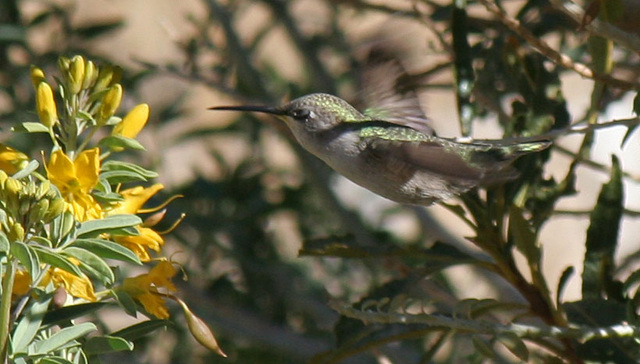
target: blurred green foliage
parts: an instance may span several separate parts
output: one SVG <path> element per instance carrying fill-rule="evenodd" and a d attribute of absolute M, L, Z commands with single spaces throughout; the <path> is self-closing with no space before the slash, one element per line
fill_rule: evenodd
<path fill-rule="evenodd" d="M 215 152 L 216 177 L 201 175 L 168 192 L 185 195 L 173 204 L 168 214 L 186 212 L 188 216 L 170 238 L 190 279 L 180 285 L 181 293 L 194 311 L 214 328 L 228 359 L 199 351 L 181 327 L 171 327 L 166 334 L 137 341 L 134 353 L 104 357 L 104 361 L 151 362 L 367 363 L 545 362 L 637 362 L 640 356 L 637 339 L 638 272 L 623 271 L 614 258 L 621 219 L 630 211 L 624 209 L 624 171 L 616 159 L 610 168 L 590 160 L 594 133 L 586 132 L 577 153 L 561 146 L 517 161 L 522 177 L 505 185 L 484 191 L 473 191 L 443 206 L 474 232 L 461 246 L 455 232 L 432 242 L 433 227 L 423 227 L 418 238 L 401 238 L 357 209 L 349 208 L 334 193 L 328 168 L 299 148 L 284 131 L 282 138 L 297 155 L 298 165 L 283 167 L 267 160 L 276 127 L 245 113 L 231 124 L 201 129 L 162 141 L 157 149 L 204 140 L 209 144 L 225 139 L 239 140 L 240 149 Z M 470 136 L 490 118 L 497 119 L 507 139 L 545 134 L 561 137 L 571 123 L 592 123 L 608 106 L 638 85 L 638 49 L 617 46 L 592 6 L 582 22 L 566 13 L 563 1 L 531 0 L 511 3 L 505 19 L 486 15 L 486 1 L 435 2 L 427 0 L 407 2 L 242 0 L 232 1 L 201 0 L 205 15 L 185 18 L 197 31 L 188 39 L 179 40 L 182 62 L 174 63 L 160 59 L 123 70 L 129 99 L 158 77 L 168 77 L 201 85 L 242 102 L 277 104 L 285 97 L 325 91 L 356 101 L 362 46 L 350 34 L 350 25 L 374 17 L 400 20 L 435 35 L 433 43 L 411 51 L 421 57 L 433 52 L 443 61 L 407 75 L 420 92 L 444 87 L 456 91 L 462 131 Z M 119 20 L 94 20 L 91 26 L 77 27 L 71 18 L 70 6 L 49 2 L 30 19 L 22 12 L 27 1 L 0 1 L 0 94 L 2 98 L 2 137 L 15 124 L 35 119 L 28 65 L 54 68 L 58 55 L 82 54 L 109 63 L 110 55 L 92 48 L 92 41 L 128 25 Z M 584 267 L 568 267 L 562 277 L 545 277 L 542 271 L 543 248 L 538 238 L 562 199 L 575 194 L 576 168 L 585 165 L 600 171 L 609 178 L 592 210 L 585 245 Z M 592 64 L 598 75 L 588 108 L 580 115 L 570 115 L 563 93 L 563 76 L 575 72 L 543 52 L 524 35 L 507 26 L 506 17 L 517 19 L 521 28 L 536 38 L 553 39 L 551 47 L 576 63 Z M 459 265 L 470 267 L 468 279 L 489 284 L 496 293 L 493 298 L 463 299 L 447 268 Z M 182 120 L 189 94 L 152 108 L 152 123 L 163 127 Z M 560 295 L 575 270 L 583 272 L 582 300 L 566 303 Z M 555 180 L 543 172 L 553 150 L 572 160 Z M 27 35 L 54 27 L 58 32 L 48 49 L 34 50 Z M 284 67 L 262 54 L 276 32 L 281 37 L 279 45 L 295 58 L 280 59 Z M 428 217 L 424 210 L 393 206 L 379 213 L 384 217 L 408 215 L 423 223 Z M 248 35 L 239 24 L 254 11 L 267 13 L 270 21 L 258 22 Z M 622 325 L 622 334 L 609 330 L 602 338 L 587 329 Z M 392 26 L 370 35 L 370 42 L 380 41 L 398 29 Z M 16 138 L 3 141 L 26 152 L 37 148 Z M 598 34 L 605 47 L 586 47 L 583 39 Z M 295 80 L 282 72 L 287 67 L 303 70 Z M 624 260 L 624 268 L 637 265 L 637 253 Z M 629 88 L 609 85 L 607 79 L 623 79 Z M 301 255 L 293 259 L 287 252 L 293 241 Z M 473 85 L 472 92 L 461 92 L 462 85 Z M 516 264 L 516 255 L 524 256 L 526 264 Z M 147 162 L 162 165 L 162 159 Z"/>

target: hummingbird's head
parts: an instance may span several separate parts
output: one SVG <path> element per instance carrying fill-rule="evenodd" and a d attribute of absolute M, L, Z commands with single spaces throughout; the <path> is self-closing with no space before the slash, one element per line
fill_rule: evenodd
<path fill-rule="evenodd" d="M 365 116 L 348 103 L 340 98 L 329 94 L 318 93 L 314 93 L 295 99 L 288 103 L 278 107 L 258 106 L 247 105 L 241 106 L 223 106 L 209 108 L 215 110 L 225 110 L 248 111 L 267 113 L 282 117 L 294 134 L 309 132 L 317 132 L 329 130 L 343 122 L 355 121 L 362 120 Z"/>

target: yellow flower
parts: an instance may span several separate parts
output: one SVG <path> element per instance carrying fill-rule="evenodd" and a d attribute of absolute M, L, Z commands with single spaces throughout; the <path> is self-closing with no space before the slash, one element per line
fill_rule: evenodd
<path fill-rule="evenodd" d="M 149 261 L 151 258 L 147 250 L 150 249 L 159 252 L 165 240 L 156 232 L 149 227 L 137 226 L 139 235 L 133 236 L 126 236 L 118 235 L 112 237 L 115 241 L 131 250 L 143 261 Z M 139 212 L 148 199 L 149 199 L 165 186 L 159 183 L 147 188 L 140 186 L 125 190 L 119 192 L 124 199 L 107 211 L 107 215 L 126 214 L 135 214 Z"/>
<path fill-rule="evenodd" d="M 62 196 L 67 204 L 67 209 L 72 212 L 78 221 L 83 221 L 101 218 L 102 214 L 102 208 L 89 193 L 97 185 L 100 168 L 99 149 L 95 148 L 81 152 L 73 162 L 69 157 L 60 150 L 53 152 L 47 167 L 47 174 L 49 179 L 60 191 Z"/>
<path fill-rule="evenodd" d="M 163 294 L 159 292 L 160 287 L 175 293 L 176 289 L 170 280 L 177 272 L 171 263 L 167 261 L 162 261 L 151 269 L 149 273 L 130 278 L 125 278 L 122 287 L 122 289 L 143 305 L 146 311 L 160 319 L 165 319 L 170 317 L 163 298 Z"/>
<path fill-rule="evenodd" d="M 45 274 L 39 286 L 47 286 L 51 281 L 56 288 L 62 286 L 72 296 L 92 302 L 97 300 L 92 283 L 86 275 L 79 276 L 59 268 L 52 268 Z"/>
<path fill-rule="evenodd" d="M 28 157 L 24 154 L 9 147 L 3 144 L 0 144 L 0 170 L 4 171 L 8 174 L 13 174 L 20 170 L 26 163 L 24 162 L 28 161 Z"/>
<path fill-rule="evenodd" d="M 114 127 L 112 134 L 122 136 L 129 138 L 135 138 L 138 134 L 144 127 L 148 120 L 150 111 L 149 110 L 149 106 L 146 104 L 139 104 L 129 111 L 119 124 Z"/>

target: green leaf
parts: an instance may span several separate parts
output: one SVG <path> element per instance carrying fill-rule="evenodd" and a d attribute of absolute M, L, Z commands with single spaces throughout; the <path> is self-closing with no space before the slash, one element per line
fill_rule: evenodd
<path fill-rule="evenodd" d="M 45 357 L 37 361 L 38 364 L 76 364 L 72 362 L 63 358 L 55 356 L 48 356 L 50 357 Z"/>
<path fill-rule="evenodd" d="M 82 337 L 98 329 L 92 322 L 84 322 L 68 327 L 64 328 L 54 334 L 46 339 L 36 342 L 32 352 L 28 353 L 31 355 L 39 355 L 48 353 L 57 349 L 72 341 Z"/>
<path fill-rule="evenodd" d="M 475 335 L 471 337 L 473 345 L 477 352 L 483 356 L 490 359 L 497 359 L 497 355 L 489 343 L 480 337 Z"/>
<path fill-rule="evenodd" d="M 62 255 L 58 253 L 43 247 L 38 247 L 34 246 L 33 249 L 36 254 L 41 262 L 45 263 L 58 268 L 62 269 L 75 275 L 80 277 L 82 274 L 81 270 L 74 264 L 70 262 L 67 258 Z"/>
<path fill-rule="evenodd" d="M 509 221 L 509 233 L 514 241 L 516 247 L 526 258 L 530 265 L 534 264 L 537 265 L 541 258 L 541 254 L 540 247 L 537 243 L 536 235 L 532 229 L 528 221 L 524 218 L 522 209 L 514 205 L 510 208 Z"/>
<path fill-rule="evenodd" d="M 522 340 L 515 334 L 511 332 L 502 332 L 495 337 L 501 343 L 512 353 L 521 360 L 528 363 L 529 352 L 526 346 Z"/>
<path fill-rule="evenodd" d="M 94 238 L 92 239 L 76 239 L 70 246 L 82 248 L 92 252 L 103 258 L 110 259 L 114 259 L 133 263 L 141 266 L 142 263 L 137 255 L 129 249 L 115 242 L 103 239 Z"/>
<path fill-rule="evenodd" d="M 64 307 L 46 312 L 42 324 L 45 325 L 52 325 L 70 321 L 71 320 L 88 315 L 104 307 L 109 305 L 109 303 L 103 302 L 91 302 L 89 303 L 77 304 Z"/>
<path fill-rule="evenodd" d="M 109 171 L 100 173 L 100 179 L 108 181 L 112 184 L 124 183 L 144 181 L 147 181 L 147 179 L 133 172 L 120 170 L 121 171 Z"/>
<path fill-rule="evenodd" d="M 65 248 L 63 252 L 68 255 L 73 257 L 79 260 L 81 269 L 101 280 L 106 286 L 111 284 L 116 280 L 113 272 L 107 263 L 100 257 L 92 252 L 82 248 L 69 246 L 70 247 Z"/>
<path fill-rule="evenodd" d="M 624 194 L 622 180 L 622 174 L 619 163 L 616 157 L 612 155 L 612 167 L 610 181 L 603 185 L 595 207 L 590 216 L 590 225 L 587 231 L 585 256 L 584 260 L 582 292 L 583 298 L 599 298 L 603 293 L 612 294 L 611 289 L 614 285 L 613 275 L 614 271 L 614 257 L 623 210 Z"/>
<path fill-rule="evenodd" d="M 111 336 L 98 336 L 89 338 L 83 346 L 84 354 L 91 355 L 102 354 L 106 353 L 124 351 L 131 351 L 134 347 L 133 343 L 121 337 Z"/>
<path fill-rule="evenodd" d="M 34 300 L 32 304 L 27 307 L 23 313 L 22 318 L 17 325 L 14 331 L 11 342 L 13 347 L 13 353 L 26 353 L 27 348 L 41 328 L 43 320 L 51 300 L 51 295 L 49 295 L 40 300 Z"/>
<path fill-rule="evenodd" d="M 127 293 L 119 289 L 111 291 L 119 306 L 122 307 L 125 312 L 129 315 L 133 317 L 137 317 L 137 307 L 135 302 L 131 296 Z"/>
<path fill-rule="evenodd" d="M 168 327 L 172 322 L 165 320 L 148 320 L 125 328 L 110 334 L 110 336 L 114 337 L 118 337 L 122 338 L 126 340 L 133 341 L 139 338 L 149 334 L 155 331 L 160 328 Z"/>
<path fill-rule="evenodd" d="M 4 232 L 2 231 L 0 231 L 0 254 L 7 254 L 10 250 L 10 244 L 8 238 Z"/>
<path fill-rule="evenodd" d="M 145 150 L 144 146 L 135 139 L 125 137 L 121 136 L 114 135 L 103 138 L 98 142 L 99 146 L 104 149 L 119 148 L 123 148 L 137 150 Z"/>
<path fill-rule="evenodd" d="M 145 178 L 149 179 L 158 177 L 158 173 L 154 171 L 143 168 L 135 164 L 121 161 L 111 160 L 104 163 L 101 168 L 101 171 L 105 172 L 108 171 L 124 170 L 136 173 Z"/>
<path fill-rule="evenodd" d="M 24 168 L 14 174 L 12 177 L 16 179 L 20 179 L 25 177 L 29 175 L 33 172 L 36 171 L 39 167 L 39 162 L 35 160 L 31 160 Z"/>
<path fill-rule="evenodd" d="M 91 220 L 83 222 L 78 229 L 78 237 L 90 238 L 95 237 L 103 233 L 116 233 L 120 234 L 125 233 L 128 235 L 130 231 L 124 229 L 142 224 L 142 220 L 136 215 L 122 214 L 118 215 L 109 216 L 103 219 L 97 220 Z"/>
<path fill-rule="evenodd" d="M 557 288 L 556 301 L 557 306 L 560 306 L 561 302 L 562 294 L 563 293 L 567 283 L 568 283 L 569 279 L 574 274 L 575 270 L 573 266 L 568 266 L 562 273 L 560 278 L 559 279 Z"/>
<path fill-rule="evenodd" d="M 35 122 L 25 122 L 17 126 L 13 127 L 12 126 L 12 131 L 16 132 L 20 132 L 35 133 L 40 132 L 49 133 L 49 128 L 42 124 L 43 123 Z"/>
<path fill-rule="evenodd" d="M 19 241 L 14 241 L 16 242 L 11 243 L 10 250 L 11 252 L 19 261 L 22 264 L 32 277 L 38 277 L 40 270 L 40 262 L 38 257 L 32 249 L 24 243 Z"/>

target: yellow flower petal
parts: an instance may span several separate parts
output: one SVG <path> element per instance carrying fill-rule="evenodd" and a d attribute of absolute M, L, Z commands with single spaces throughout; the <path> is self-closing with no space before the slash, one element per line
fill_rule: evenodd
<path fill-rule="evenodd" d="M 17 297 L 22 296 L 28 293 L 32 282 L 30 274 L 26 271 L 22 270 L 17 270 L 15 274 L 14 283 L 12 290 L 12 295 Z"/>
<path fill-rule="evenodd" d="M 79 154 L 74 163 L 75 169 L 80 186 L 81 191 L 87 193 L 97 185 L 100 171 L 100 167 L 99 148 L 93 148 L 95 149 L 85 150 Z"/>
<path fill-rule="evenodd" d="M 114 127 L 112 134 L 117 135 L 123 136 L 129 138 L 135 138 L 138 134 L 144 127 L 148 120 L 150 111 L 148 104 L 139 104 L 129 111 L 119 124 Z"/>
<path fill-rule="evenodd" d="M 56 150 L 51 156 L 50 160 L 47 166 L 47 174 L 49 179 L 60 191 L 63 198 L 67 204 L 67 210 L 71 211 L 80 222 L 88 220 L 102 217 L 102 208 L 90 194 L 91 191 L 98 182 L 99 170 L 100 170 L 99 149 L 95 148 L 93 149 L 84 151 L 79 154 L 75 162 L 72 162 L 69 157 L 60 150 Z"/>
<path fill-rule="evenodd" d="M 164 287 L 171 291 L 176 291 L 177 289 L 170 280 L 177 272 L 177 271 L 171 262 L 164 260 L 159 263 L 150 270 L 149 274 L 149 279 L 151 283 L 158 287 Z"/>
<path fill-rule="evenodd" d="M 48 277 L 42 280 L 42 284 L 45 285 L 50 281 L 52 281 L 55 287 L 63 286 L 68 293 L 75 297 L 84 299 L 88 301 L 97 301 L 92 283 L 86 275 L 81 276 L 77 276 L 72 273 L 66 271 L 58 268 L 54 268 L 48 272 Z"/>
<path fill-rule="evenodd" d="M 68 189 L 68 186 L 76 179 L 75 172 L 75 166 L 69 157 L 60 150 L 57 150 L 53 152 L 47 165 L 47 175 L 50 181 L 60 189 L 64 193 L 63 189 Z"/>
<path fill-rule="evenodd" d="M 165 240 L 156 232 L 149 228 L 138 226 L 139 235 L 135 236 L 113 236 L 113 239 L 120 244 L 121 244 L 133 251 L 142 261 L 149 261 L 150 257 L 146 249 L 150 249 L 159 252 Z"/>
<path fill-rule="evenodd" d="M 133 188 L 121 191 L 120 192 L 124 200 L 120 202 L 113 208 L 109 212 L 110 215 L 121 214 L 134 214 L 138 212 L 146 202 L 148 200 L 160 190 L 164 188 L 163 184 L 158 183 L 146 188 L 141 186 L 137 186 Z"/>
<path fill-rule="evenodd" d="M 161 319 L 165 319 L 170 316 L 166 308 L 163 296 L 157 292 L 160 288 L 164 288 L 168 290 L 175 291 L 175 286 L 170 282 L 170 278 L 174 276 L 177 272 L 170 262 L 166 261 L 162 261 L 151 269 L 149 273 L 125 279 L 121 288 L 144 306 L 146 311 Z"/>
<path fill-rule="evenodd" d="M 25 163 L 29 159 L 26 155 L 9 147 L 5 145 L 0 143 L 0 169 L 11 175 L 17 172 Z"/>

